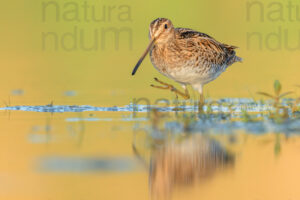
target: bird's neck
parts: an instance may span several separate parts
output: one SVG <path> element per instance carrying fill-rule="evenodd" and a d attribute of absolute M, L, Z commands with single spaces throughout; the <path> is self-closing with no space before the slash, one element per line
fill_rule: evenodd
<path fill-rule="evenodd" d="M 167 48 L 171 46 L 174 46 L 176 42 L 177 41 L 173 38 L 169 38 L 168 40 L 160 41 L 156 42 L 155 47 L 155 48 L 159 49 L 163 49 Z"/>

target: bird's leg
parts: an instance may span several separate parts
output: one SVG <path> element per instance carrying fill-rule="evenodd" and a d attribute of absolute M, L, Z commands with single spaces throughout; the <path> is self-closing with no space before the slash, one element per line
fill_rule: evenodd
<path fill-rule="evenodd" d="M 185 95 L 184 99 L 187 99 L 185 100 L 190 99 L 190 95 L 186 85 L 183 84 L 182 86 L 184 90 L 184 95 Z"/>
<path fill-rule="evenodd" d="M 159 89 L 163 89 L 170 90 L 176 94 L 176 95 L 180 95 L 181 96 L 185 99 L 189 99 L 190 97 L 188 90 L 186 87 L 184 87 L 185 91 L 184 93 L 180 91 L 173 86 L 164 82 L 163 82 L 156 78 L 153 79 L 162 85 L 164 86 L 157 86 L 152 84 L 151 87 L 157 88 Z"/>
<path fill-rule="evenodd" d="M 200 97 L 198 108 L 199 113 L 203 113 L 204 112 L 203 108 L 204 108 L 205 101 L 203 93 L 202 94 L 201 92 Z"/>
<path fill-rule="evenodd" d="M 203 93 L 203 87 L 204 86 L 200 85 L 199 90 L 200 95 L 198 107 L 198 111 L 201 115 L 204 111 L 203 109 L 204 107 L 205 101 Z"/>

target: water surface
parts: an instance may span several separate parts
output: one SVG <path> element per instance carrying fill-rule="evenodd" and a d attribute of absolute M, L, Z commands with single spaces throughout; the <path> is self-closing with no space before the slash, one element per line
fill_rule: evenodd
<path fill-rule="evenodd" d="M 300 154 L 300 120 L 296 115 L 280 123 L 268 118 L 268 110 L 272 109 L 271 104 L 254 102 L 246 99 L 222 99 L 222 108 L 212 106 L 210 113 L 200 116 L 195 114 L 193 105 L 164 107 L 157 105 L 132 105 L 105 107 L 82 105 L 73 105 L 7 106 L 1 108 L 1 124 L 0 156 L 2 162 L 0 169 L 1 199 L 121 199 L 195 199 L 263 199 L 298 199 L 300 195 L 297 185 L 299 178 Z M 251 119 L 245 118 L 242 110 L 250 115 Z M 228 103 L 233 103 L 234 110 Z"/>

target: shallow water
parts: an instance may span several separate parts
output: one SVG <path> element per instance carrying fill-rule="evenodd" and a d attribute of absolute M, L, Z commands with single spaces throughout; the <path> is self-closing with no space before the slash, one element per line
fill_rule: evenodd
<path fill-rule="evenodd" d="M 1 161 L 0 171 L 1 199 L 139 199 L 213 199 L 299 199 L 300 195 L 298 187 L 300 160 L 300 120 L 297 114 L 279 122 L 268 117 L 268 112 L 272 107 L 271 103 L 265 102 L 258 103 L 248 99 L 222 99 L 219 106 L 214 107 L 215 102 L 208 113 L 208 103 L 205 108 L 207 115 L 195 116 L 193 102 L 183 106 L 183 102 L 179 102 L 177 108 L 158 105 L 139 105 L 131 104 L 120 107 L 101 107 L 69 105 L 19 106 L 1 107 L 1 118 L 0 151 Z M 251 118 L 245 119 L 245 110 Z M 286 100 L 282 103 L 288 105 L 290 100 Z"/>
<path fill-rule="evenodd" d="M 258 1 L 187 1 L 125 1 L 121 0 L 107 1 L 53 1 L 37 0 L 27 1 L 12 0 L 2 1 L 0 46 L 2 73 L 0 83 L 0 200 L 117 200 L 121 199 L 140 200 L 148 199 L 259 200 L 300 200 L 299 184 L 300 176 L 299 113 L 283 109 L 279 111 L 280 116 L 271 117 L 270 111 L 275 112 L 272 102 L 251 100 L 263 98 L 256 92 L 261 91 L 274 94 L 273 80 L 278 79 L 282 84 L 281 94 L 292 90 L 291 98 L 299 98 L 299 65 L 299 49 L 294 41 L 299 41 L 299 20 L 295 19 L 293 10 L 300 6 L 299 1 L 272 0 Z M 204 109 L 206 114 L 199 117 L 195 114 L 198 105 L 191 101 L 174 101 L 174 93 L 151 88 L 150 84 L 156 84 L 155 77 L 180 89 L 180 85 L 158 73 L 147 56 L 135 76 L 131 76 L 132 69 L 148 44 L 149 23 L 157 17 L 168 17 L 175 27 L 191 28 L 207 34 L 220 42 L 240 47 L 235 52 L 245 61 L 231 66 L 214 81 L 204 86 L 204 94 L 208 101 Z M 200 96 L 188 86 L 192 100 Z M 285 99 L 283 105 L 289 108 L 294 99 Z M 217 99 L 225 97 L 236 97 L 236 99 Z M 93 16 L 100 20 L 88 20 Z M 217 98 L 216 102 L 208 98 Z"/>

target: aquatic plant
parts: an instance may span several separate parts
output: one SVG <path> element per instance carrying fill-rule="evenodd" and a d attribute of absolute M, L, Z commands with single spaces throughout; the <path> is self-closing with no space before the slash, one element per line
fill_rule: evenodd
<path fill-rule="evenodd" d="M 257 94 L 262 95 L 266 97 L 267 97 L 271 98 L 274 102 L 274 106 L 275 108 L 279 106 L 280 106 L 280 102 L 282 98 L 294 92 L 287 92 L 281 93 L 282 87 L 281 83 L 277 80 L 275 80 L 274 83 L 274 95 L 264 92 L 257 92 Z"/>
<path fill-rule="evenodd" d="M 248 122 L 252 122 L 253 120 L 251 117 L 251 116 L 247 111 L 246 109 L 242 109 L 241 115 L 241 119 L 242 121 L 247 123 Z"/>
<path fill-rule="evenodd" d="M 265 92 L 257 92 L 257 94 L 262 95 L 266 97 L 269 97 L 274 102 L 273 105 L 275 109 L 275 112 L 270 111 L 270 118 L 276 120 L 274 121 L 279 123 L 288 118 L 289 118 L 288 112 L 288 108 L 284 106 L 281 104 L 281 100 L 286 96 L 294 92 L 287 92 L 281 93 L 282 87 L 281 83 L 277 80 L 275 80 L 274 83 L 274 94 L 270 94 Z"/>
<path fill-rule="evenodd" d="M 292 106 L 292 113 L 295 114 L 296 112 L 300 112 L 300 107 L 298 106 L 300 103 L 300 97 L 299 97 L 297 98 L 296 98 Z M 300 85 L 296 85 L 296 87 L 300 88 Z"/>
<path fill-rule="evenodd" d="M 206 113 L 209 115 L 213 113 L 212 104 L 213 103 L 209 103 L 207 106 Z"/>

